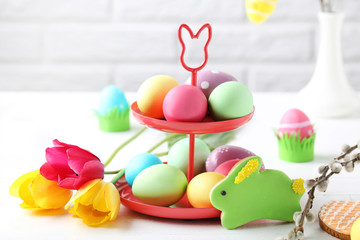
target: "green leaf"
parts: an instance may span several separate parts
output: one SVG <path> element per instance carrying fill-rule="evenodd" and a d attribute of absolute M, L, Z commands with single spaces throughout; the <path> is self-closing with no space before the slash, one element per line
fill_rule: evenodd
<path fill-rule="evenodd" d="M 232 130 L 232 131 L 225 132 L 212 134 L 208 134 L 200 135 L 199 138 L 203 140 L 209 147 L 211 151 L 220 146 L 225 145 L 232 140 L 233 140 L 237 132 L 236 130 Z"/>
<path fill-rule="evenodd" d="M 238 131 L 234 130 L 231 131 L 219 133 L 198 135 L 195 137 L 199 138 L 205 142 L 209 147 L 211 151 L 218 147 L 226 144 L 232 140 L 235 136 L 237 132 Z M 172 135 L 177 135 L 177 136 L 168 141 L 168 147 L 169 149 L 177 142 L 182 139 L 187 137 L 187 135 L 186 134 L 182 134 L 166 133 L 167 138 L 168 137 Z"/>
<path fill-rule="evenodd" d="M 166 137 L 168 137 L 172 136 L 177 135 L 177 136 L 168 141 L 168 149 L 169 149 L 177 142 L 182 139 L 187 137 L 187 135 L 185 134 L 180 134 L 170 133 L 166 133 Z"/>

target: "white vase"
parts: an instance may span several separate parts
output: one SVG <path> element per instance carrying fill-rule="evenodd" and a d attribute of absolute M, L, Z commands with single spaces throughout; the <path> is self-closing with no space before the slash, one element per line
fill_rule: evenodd
<path fill-rule="evenodd" d="M 299 93 L 296 100 L 298 107 L 302 109 L 309 114 L 320 117 L 343 117 L 352 115 L 355 111 L 360 111 L 360 101 L 354 90 L 351 87 L 348 82 L 344 71 L 341 46 L 341 28 L 344 17 L 344 14 L 335 12 L 328 13 L 322 12 L 317 15 L 320 23 L 320 42 L 315 70 L 310 81 Z"/>

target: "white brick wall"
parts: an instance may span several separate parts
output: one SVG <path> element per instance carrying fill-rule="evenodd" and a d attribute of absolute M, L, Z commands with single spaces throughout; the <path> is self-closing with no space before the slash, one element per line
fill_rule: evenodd
<path fill-rule="evenodd" d="M 130 0 L 132 1 L 115 0 L 115 20 L 122 22 L 145 22 L 149 21 L 154 22 L 168 22 L 170 21 L 179 24 L 184 22 L 201 22 L 199 23 L 208 22 L 223 22 L 228 23 L 234 21 L 240 22 L 243 19 L 245 14 L 244 9 L 244 3 L 241 1 L 225 0 L 227 1 L 209 0 L 175 0 L 171 1 L 161 0 Z"/>
<path fill-rule="evenodd" d="M 14 63 L 12 64 L 0 64 L 0 89 L 3 90 L 56 90 L 62 90 L 79 91 L 100 89 L 104 86 L 111 83 L 111 68 L 105 64 L 32 64 Z"/>
<path fill-rule="evenodd" d="M 195 29 L 207 21 L 213 25 L 213 38 L 210 44 L 208 69 L 216 69 L 230 73 L 249 86 L 253 91 L 297 91 L 305 85 L 312 75 L 316 54 L 318 24 L 316 15 L 319 10 L 319 0 L 280 0 L 274 13 L 266 23 L 261 25 L 253 25 L 246 19 L 245 8 L 245 0 L 95 0 L 0 0 L 0 90 L 43 90 L 98 91 L 108 84 L 116 84 L 124 90 L 136 90 L 145 79 L 155 74 L 169 74 L 183 82 L 190 76 L 181 66 L 179 60 L 180 48 L 177 38 L 177 29 L 181 23 L 186 23 Z M 356 90 L 360 90 L 360 0 L 337 0 L 342 2 L 342 8 L 346 14 L 342 38 L 345 66 L 349 80 Z M 197 62 L 202 60 L 201 54 L 196 54 L 197 49 L 193 46 L 190 61 Z"/>
<path fill-rule="evenodd" d="M 40 27 L 36 26 L 30 26 L 26 24 L 17 25 L 9 24 L 4 24 L 0 23 L 0 61 L 8 62 L 17 61 L 39 61 L 41 58 L 41 47 L 42 43 L 41 32 Z"/>
<path fill-rule="evenodd" d="M 19 22 L 36 21 L 44 23 L 57 20 L 60 21 L 91 21 L 110 20 L 110 8 L 111 0 L 0 0 L 0 18 L 5 21 L 15 21 Z"/>
<path fill-rule="evenodd" d="M 110 63 L 119 61 L 124 62 L 132 62 L 135 64 L 138 62 L 167 61 L 174 61 L 178 52 L 167 49 L 174 49 L 174 44 L 176 40 L 176 36 L 170 27 L 158 25 L 153 26 L 135 25 L 126 25 L 96 24 L 87 25 L 79 24 L 67 24 L 65 25 L 58 25 L 49 27 L 45 34 L 45 39 L 47 43 L 46 56 L 55 62 L 81 61 L 86 62 L 106 62 Z"/>

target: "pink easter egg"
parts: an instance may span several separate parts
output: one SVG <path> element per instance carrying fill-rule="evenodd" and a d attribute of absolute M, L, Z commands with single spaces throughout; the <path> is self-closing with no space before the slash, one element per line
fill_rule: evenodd
<path fill-rule="evenodd" d="M 207 100 L 205 96 L 201 90 L 193 86 L 189 85 L 179 85 L 169 91 L 165 97 L 163 104 L 163 110 L 165 117 L 167 121 L 173 121 L 194 122 L 198 122 L 202 121 L 205 117 L 207 112 Z"/>
<path fill-rule="evenodd" d="M 289 135 L 293 135 L 297 136 L 297 135 L 300 130 L 300 139 L 307 138 L 311 136 L 314 132 L 313 126 L 306 114 L 300 110 L 295 108 L 288 110 L 283 116 L 280 122 L 278 133 L 280 138 L 286 133 Z"/>
<path fill-rule="evenodd" d="M 234 77 L 226 73 L 220 71 L 214 70 L 202 70 L 198 72 L 197 77 L 197 86 L 205 95 L 208 99 L 213 90 L 219 85 L 225 82 L 232 81 L 236 81 L 238 80 Z M 186 84 L 191 84 L 191 79 L 189 78 L 186 82 Z"/>
<path fill-rule="evenodd" d="M 229 160 L 225 162 L 224 162 L 218 166 L 217 167 L 215 170 L 215 172 L 222 174 L 226 176 L 228 175 L 228 174 L 234 166 L 235 165 L 240 162 L 241 162 L 246 159 L 232 159 L 234 160 Z M 263 170 L 264 170 L 264 164 L 262 164 L 260 169 Z"/>

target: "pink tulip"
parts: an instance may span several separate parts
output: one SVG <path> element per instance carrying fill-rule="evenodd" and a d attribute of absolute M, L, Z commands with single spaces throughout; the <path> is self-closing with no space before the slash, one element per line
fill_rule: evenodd
<path fill-rule="evenodd" d="M 46 162 L 40 167 L 40 172 L 46 179 L 58 182 L 58 185 L 64 188 L 77 190 L 85 183 L 91 180 L 100 178 L 103 179 L 104 175 L 104 166 L 101 162 L 98 157 L 87 151 L 77 146 L 63 143 L 55 139 L 53 142 L 54 146 L 46 149 Z"/>

